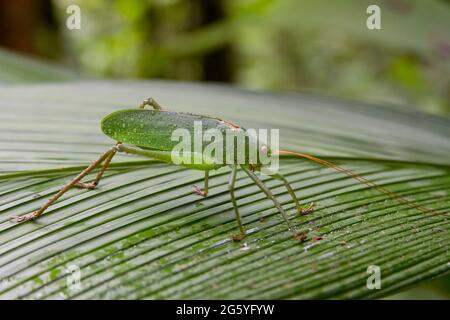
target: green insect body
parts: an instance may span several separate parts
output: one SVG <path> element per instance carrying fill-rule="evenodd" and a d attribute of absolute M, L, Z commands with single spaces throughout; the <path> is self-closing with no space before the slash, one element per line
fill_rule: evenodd
<path fill-rule="evenodd" d="M 133 109 L 126 109 L 117 111 L 106 116 L 101 123 L 101 128 L 104 133 L 115 140 L 145 148 L 156 149 L 166 151 L 171 151 L 177 143 L 176 141 L 171 141 L 172 132 L 176 129 L 180 128 L 184 128 L 193 133 L 194 129 L 194 121 L 202 121 L 204 130 L 214 128 L 225 131 L 229 128 L 218 119 L 204 116 L 187 113 L 174 112 L 159 110 Z"/>
<path fill-rule="evenodd" d="M 258 149 L 264 146 L 266 153 L 270 152 L 264 143 L 261 143 L 251 135 L 247 135 L 245 129 L 220 119 L 197 114 L 156 110 L 133 109 L 124 109 L 108 115 L 101 121 L 101 129 L 106 135 L 115 140 L 127 144 L 137 146 L 145 150 L 142 154 L 166 162 L 173 163 L 177 155 L 171 153 L 179 142 L 172 139 L 172 133 L 177 129 L 186 129 L 193 138 L 195 134 L 195 122 L 200 122 L 202 133 L 212 129 L 217 130 L 224 137 L 228 135 L 236 140 L 232 142 L 233 154 L 233 164 L 240 164 L 252 165 L 253 169 L 261 166 L 260 157 L 256 157 L 253 163 L 249 160 L 249 152 L 250 148 Z M 180 164 L 188 168 L 207 171 L 217 169 L 226 165 L 226 155 L 230 152 L 229 147 L 224 142 L 222 153 L 220 158 L 208 155 L 204 151 L 209 142 L 202 139 L 200 153 L 191 148 L 190 162 Z M 243 134 L 245 155 L 242 162 L 238 163 L 238 147 L 237 138 L 238 134 Z M 196 163 L 192 160 L 196 157 L 201 160 Z"/>

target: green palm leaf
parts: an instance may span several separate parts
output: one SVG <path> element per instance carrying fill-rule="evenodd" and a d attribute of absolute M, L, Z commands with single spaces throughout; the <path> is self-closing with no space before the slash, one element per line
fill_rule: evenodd
<path fill-rule="evenodd" d="M 74 71 L 49 62 L 36 60 L 33 58 L 27 56 L 12 52 L 3 48 L 0 48 L 0 84 L 11 83 L 27 83 L 32 82 L 55 81 L 73 80 L 74 79 L 80 78 L 80 75 Z"/>
<path fill-rule="evenodd" d="M 257 94 L 223 87 L 164 82 L 98 82 L 12 86 L 0 88 L 2 146 L 0 164 L 0 298 L 362 298 L 383 296 L 449 271 L 449 225 L 447 216 L 426 214 L 393 201 L 337 172 L 297 158 L 284 157 L 280 168 L 304 203 L 315 201 L 317 210 L 308 216 L 295 216 L 293 204 L 279 181 L 264 177 L 267 184 L 283 204 L 298 229 L 310 233 L 305 243 L 295 242 L 273 205 L 241 171 L 238 176 L 236 193 L 245 225 L 249 234 L 243 243 L 233 243 L 228 237 L 237 230 L 227 188 L 228 169 L 219 170 L 212 175 L 210 197 L 202 199 L 192 193 L 192 184 L 200 183 L 204 174 L 149 160 L 119 154 L 97 190 L 70 190 L 35 223 L 14 224 L 8 221 L 11 215 L 29 213 L 113 143 L 99 131 L 99 122 L 105 114 L 121 108 L 136 106 L 144 97 L 153 96 L 170 109 L 218 116 L 254 128 L 280 128 L 282 148 L 323 156 L 427 207 L 442 211 L 450 209 L 450 124 L 448 120 L 390 109 L 303 96 Z M 366 284 L 370 264 L 381 267 L 382 289 L 369 291 Z M 70 290 L 67 284 L 67 267 L 77 265 L 81 271 L 81 291 Z"/>

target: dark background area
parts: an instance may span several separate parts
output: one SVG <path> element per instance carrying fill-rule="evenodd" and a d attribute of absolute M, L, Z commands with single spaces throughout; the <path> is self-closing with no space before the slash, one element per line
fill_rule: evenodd
<path fill-rule="evenodd" d="M 324 1 L 298 0 L 231 0 L 227 1 L 177 0 L 140 1 L 132 0 L 57 1 L 53 0 L 16 1 L 0 0 L 0 46 L 62 64 L 91 77 L 122 78 L 157 78 L 196 81 L 214 81 L 230 83 L 249 89 L 278 91 L 296 91 L 382 104 L 406 107 L 442 115 L 450 114 L 450 83 L 449 79 L 450 61 L 450 2 L 446 0 L 388 0 L 370 1 L 348 0 Z M 378 4 L 381 10 L 382 30 L 369 30 L 366 26 L 368 4 Z M 77 4 L 81 10 L 81 30 L 68 30 L 65 23 L 69 15 L 66 10 L 70 4 Z"/>

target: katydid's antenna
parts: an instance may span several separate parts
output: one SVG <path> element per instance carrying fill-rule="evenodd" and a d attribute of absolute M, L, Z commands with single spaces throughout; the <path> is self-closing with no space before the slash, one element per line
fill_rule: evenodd
<path fill-rule="evenodd" d="M 293 155 L 298 156 L 331 168 L 335 170 L 345 174 L 361 183 L 373 188 L 395 200 L 412 208 L 417 209 L 422 212 L 427 214 L 440 215 L 447 215 L 447 213 L 445 212 L 440 213 L 422 206 L 414 202 L 410 201 L 399 195 L 357 174 L 352 171 L 339 166 L 329 161 L 325 160 L 306 154 L 283 150 L 275 150 L 274 152 L 278 154 Z"/>

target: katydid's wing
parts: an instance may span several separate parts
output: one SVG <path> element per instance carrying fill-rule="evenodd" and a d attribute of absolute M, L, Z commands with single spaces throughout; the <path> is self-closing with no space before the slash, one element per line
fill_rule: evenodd
<path fill-rule="evenodd" d="M 197 125 L 199 130 L 201 120 L 201 130 L 204 132 L 209 129 L 217 129 L 224 132 L 230 128 L 229 124 L 219 119 L 195 114 L 187 113 L 174 112 L 159 110 L 129 109 L 117 111 L 103 118 L 101 125 L 102 131 L 108 136 L 117 141 L 138 146 L 145 148 L 169 151 L 173 149 L 179 142 L 179 138 L 172 140 L 172 134 L 177 129 L 184 129 L 186 134 L 190 135 L 190 139 L 194 139 L 194 127 L 198 121 Z M 184 131 L 178 131 L 180 134 Z"/>

